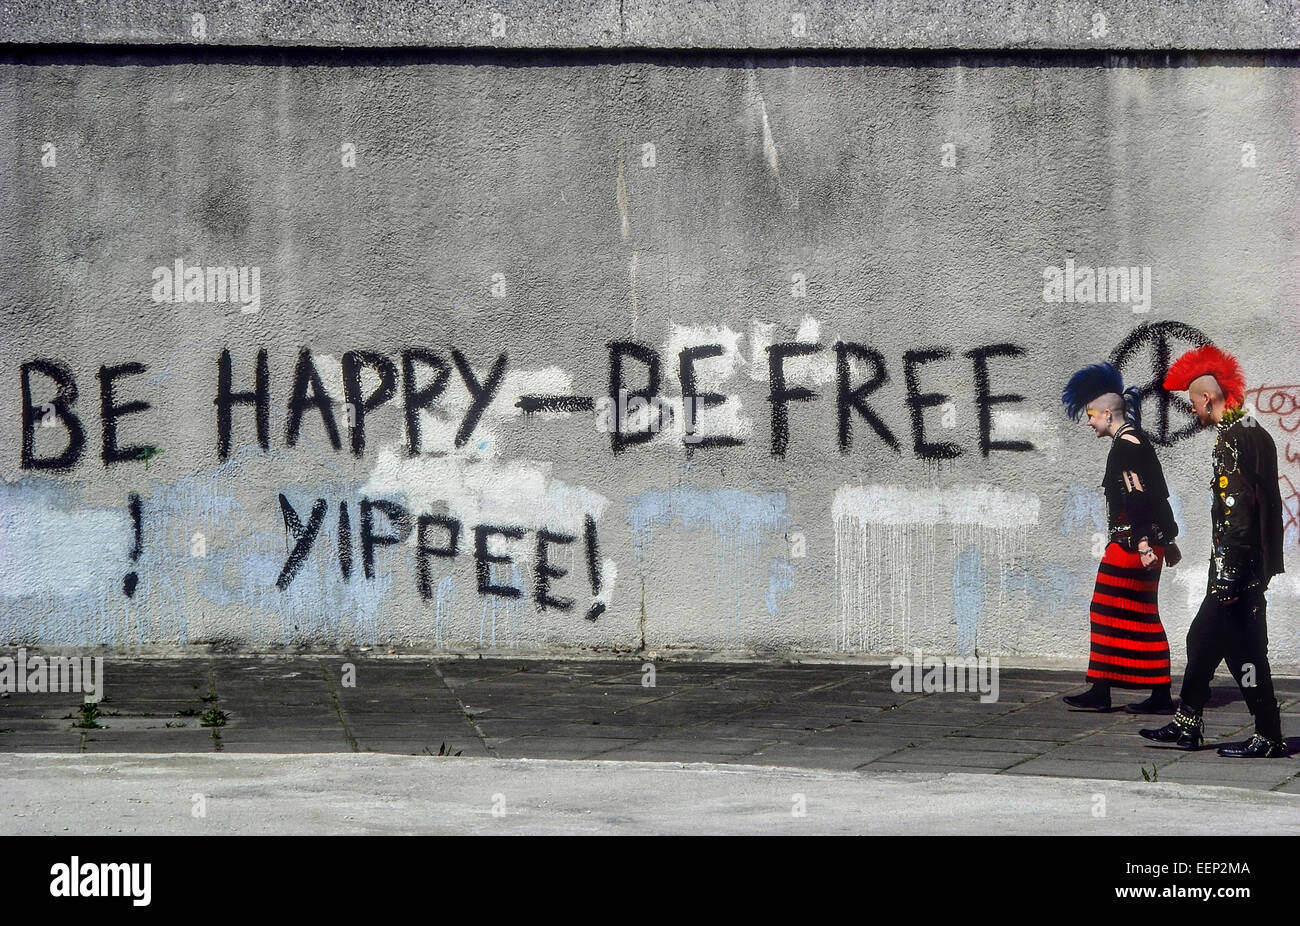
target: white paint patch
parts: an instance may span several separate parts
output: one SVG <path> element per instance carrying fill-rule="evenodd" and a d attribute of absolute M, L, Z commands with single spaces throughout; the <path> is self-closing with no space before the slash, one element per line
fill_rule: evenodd
<path fill-rule="evenodd" d="M 784 371 L 787 385 L 798 385 L 807 387 L 820 386 L 833 382 L 837 375 L 832 342 L 822 343 L 822 351 L 801 357 L 789 358 L 784 362 Z M 821 323 L 811 315 L 805 315 L 793 340 L 804 343 L 821 343 Z"/>
<path fill-rule="evenodd" d="M 754 421 L 743 413 L 744 405 L 739 392 L 726 392 L 726 384 L 735 378 L 745 362 L 739 345 L 744 335 L 724 326 L 688 326 L 670 322 L 670 331 L 660 354 L 666 359 L 663 369 L 663 392 L 681 394 L 680 368 L 677 359 L 683 348 L 714 344 L 722 345 L 723 353 L 715 357 L 697 359 L 694 363 L 697 393 L 716 392 L 727 396 L 727 402 L 706 410 L 696 405 L 696 429 L 699 434 L 746 438 L 754 431 Z M 660 439 L 667 437 L 682 446 L 682 437 L 679 430 L 673 433 L 660 435 Z M 680 398 L 673 401 L 673 414 L 678 417 L 683 413 Z"/>
<path fill-rule="evenodd" d="M 674 360 L 683 348 L 713 344 L 721 344 L 724 352 L 719 356 L 696 361 L 697 377 L 701 382 L 712 374 L 716 385 L 730 378 L 743 360 L 739 344 L 744 335 L 725 326 L 689 326 L 670 322 L 670 330 L 663 348 L 663 355 Z M 680 386 L 679 368 L 674 361 L 665 365 L 664 381 Z"/>
<path fill-rule="evenodd" d="M 767 382 L 769 377 L 769 366 L 767 350 L 775 341 L 776 324 L 751 320 L 749 375 L 751 379 L 761 382 Z"/>
<path fill-rule="evenodd" d="M 833 346 L 834 340 L 821 343 L 821 323 L 812 315 L 805 313 L 793 338 L 782 337 L 781 341 L 794 341 L 813 344 L 820 343 L 823 349 L 815 353 L 798 357 L 789 357 L 784 360 L 783 369 L 787 386 L 817 387 L 833 382 L 837 375 Z M 777 324 L 753 320 L 751 324 L 749 374 L 751 379 L 765 383 L 769 382 L 770 368 L 768 348 L 778 340 Z M 850 360 L 851 374 L 861 374 L 860 363 Z"/>
<path fill-rule="evenodd" d="M 612 596 L 617 580 L 618 571 L 616 562 L 609 558 L 603 558 L 601 566 L 601 592 L 593 599 L 609 608 L 612 602 Z"/>
<path fill-rule="evenodd" d="M 999 410 L 995 408 L 992 413 L 993 440 L 1025 440 L 1033 444 L 1036 452 L 1044 453 L 1050 462 L 1058 462 L 1061 458 L 1062 441 L 1058 420 L 1048 412 L 1019 410 Z"/>
<path fill-rule="evenodd" d="M 958 486 L 943 489 L 900 485 L 874 485 L 870 486 L 842 486 L 835 493 L 831 516 L 837 521 L 849 517 L 860 522 L 890 525 L 970 525 L 993 529 L 1004 529 L 1038 523 L 1040 502 L 1036 495 L 1007 491 L 992 485 Z"/>
<path fill-rule="evenodd" d="M 341 360 L 333 355 L 323 353 L 319 354 L 313 353 L 312 360 L 330 401 L 336 409 L 341 409 L 344 402 L 344 390 Z M 367 383 L 367 375 L 374 377 L 373 371 L 362 369 L 362 388 L 367 391 L 377 385 L 377 380 Z M 341 429 L 346 429 L 346 418 L 340 422 Z"/>
<path fill-rule="evenodd" d="M 1184 586 L 1186 595 L 1187 609 L 1189 614 L 1194 615 L 1198 610 L 1206 594 L 1208 577 L 1207 567 L 1197 568 L 1186 568 L 1188 564 L 1184 561 L 1178 568 L 1164 570 L 1163 575 L 1168 576 L 1174 584 Z"/>
<path fill-rule="evenodd" d="M 843 486 L 835 492 L 831 510 L 834 528 L 837 596 L 836 649 L 872 653 L 905 652 L 918 645 L 939 652 L 958 652 L 957 628 L 953 619 L 953 580 L 957 555 L 973 546 L 985 560 L 998 560 L 998 604 L 1004 603 L 1007 567 L 1027 550 L 1028 527 L 1039 522 L 1040 502 L 1036 495 L 1012 492 L 988 485 L 937 487 L 880 485 L 872 486 Z M 1005 653 L 1016 638 L 1015 627 L 979 627 L 981 650 Z"/>
<path fill-rule="evenodd" d="M 585 514 L 599 518 L 608 504 L 608 498 L 584 487 L 571 485 L 550 476 L 551 464 L 522 461 L 470 460 L 464 457 L 410 457 L 395 447 L 380 451 L 374 468 L 361 491 L 370 498 L 401 498 L 413 514 L 446 513 L 468 525 L 486 523 L 582 533 Z"/>

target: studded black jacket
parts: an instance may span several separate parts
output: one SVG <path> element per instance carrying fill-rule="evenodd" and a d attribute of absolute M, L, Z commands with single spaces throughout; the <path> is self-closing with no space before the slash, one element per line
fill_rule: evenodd
<path fill-rule="evenodd" d="M 1219 601 L 1229 601 L 1248 591 L 1266 588 L 1271 577 L 1282 572 L 1283 509 L 1278 481 L 1276 448 L 1271 436 L 1253 417 L 1242 414 L 1240 410 L 1230 410 L 1217 425 L 1218 434 L 1213 453 L 1212 546 L 1208 592 Z"/>

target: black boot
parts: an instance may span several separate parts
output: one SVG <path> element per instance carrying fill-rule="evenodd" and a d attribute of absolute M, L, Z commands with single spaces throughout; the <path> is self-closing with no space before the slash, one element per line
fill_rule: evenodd
<path fill-rule="evenodd" d="M 1169 684 L 1152 688 L 1152 696 L 1140 702 L 1125 705 L 1124 711 L 1135 714 L 1174 714 L 1175 706 L 1172 699 Z"/>
<path fill-rule="evenodd" d="M 1286 757 L 1287 753 L 1285 743 L 1281 741 L 1274 741 L 1256 732 L 1249 741 L 1233 746 L 1220 746 L 1217 751 L 1218 755 L 1225 757 L 1244 758 L 1271 758 Z"/>
<path fill-rule="evenodd" d="M 1065 696 L 1063 699 L 1066 704 L 1078 710 L 1095 711 L 1107 711 L 1111 710 L 1110 687 L 1107 682 L 1095 682 L 1088 691 L 1080 695 Z"/>
<path fill-rule="evenodd" d="M 1156 729 L 1143 729 L 1138 732 L 1145 739 L 1164 744 L 1171 744 L 1181 749 L 1192 750 L 1200 748 L 1204 737 L 1204 723 L 1199 711 L 1194 712 L 1181 707 L 1175 714 L 1172 721 L 1163 727 Z"/>

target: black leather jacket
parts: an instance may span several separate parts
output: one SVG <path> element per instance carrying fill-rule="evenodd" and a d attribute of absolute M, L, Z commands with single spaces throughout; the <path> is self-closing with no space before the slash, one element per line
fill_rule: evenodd
<path fill-rule="evenodd" d="M 1255 419 L 1230 410 L 1218 424 L 1218 436 L 1213 451 L 1212 549 L 1209 576 L 1209 593 L 1219 601 L 1228 601 L 1250 592 L 1263 591 L 1272 576 L 1283 571 L 1282 550 L 1283 509 L 1278 481 L 1276 448 L 1271 436 Z"/>

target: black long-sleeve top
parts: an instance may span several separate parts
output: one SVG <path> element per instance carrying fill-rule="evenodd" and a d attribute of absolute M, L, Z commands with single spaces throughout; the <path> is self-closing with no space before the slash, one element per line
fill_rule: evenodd
<path fill-rule="evenodd" d="M 1107 501 L 1110 536 L 1132 553 L 1144 537 L 1152 545 L 1166 545 L 1177 536 L 1178 530 L 1168 499 L 1169 492 L 1159 461 L 1147 436 L 1140 428 L 1130 424 L 1115 434 L 1108 457 L 1103 485 Z M 1128 433 L 1139 439 L 1136 443 L 1124 438 Z"/>
<path fill-rule="evenodd" d="M 1271 576 L 1282 572 L 1283 509 L 1278 481 L 1276 446 L 1268 433 L 1253 417 L 1230 413 L 1217 425 L 1219 433 L 1213 451 L 1212 548 L 1208 591 L 1218 600 L 1231 600 L 1252 587 L 1266 587 Z"/>

